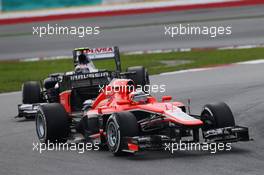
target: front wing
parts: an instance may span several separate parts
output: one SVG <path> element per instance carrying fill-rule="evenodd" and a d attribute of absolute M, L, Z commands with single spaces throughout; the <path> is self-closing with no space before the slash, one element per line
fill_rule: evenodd
<path fill-rule="evenodd" d="M 127 144 L 127 150 L 123 150 L 125 151 L 132 152 L 136 152 L 142 150 L 164 149 L 168 143 L 176 143 L 180 141 L 183 142 L 193 143 L 198 141 L 193 140 L 189 141 L 190 140 L 186 141 L 179 140 L 163 135 L 150 135 L 146 136 L 126 137 L 125 141 Z M 202 133 L 203 134 L 203 138 L 206 143 L 230 143 L 242 141 L 250 141 L 249 135 L 248 128 L 240 126 L 236 126 L 232 127 L 228 127 L 215 129 L 212 129 Z M 205 142 L 201 142 L 201 144 L 203 143 Z"/>

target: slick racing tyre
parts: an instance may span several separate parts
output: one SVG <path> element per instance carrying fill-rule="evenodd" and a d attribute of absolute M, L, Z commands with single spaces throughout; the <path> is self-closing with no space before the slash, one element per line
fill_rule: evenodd
<path fill-rule="evenodd" d="M 45 104 L 40 106 L 39 110 L 36 116 L 36 130 L 38 138 L 39 138 L 40 142 L 45 143 L 49 142 L 54 143 L 58 142 L 59 143 L 64 143 L 66 142 L 69 135 L 69 129 L 68 116 L 64 108 L 61 104 L 57 103 L 52 103 L 48 104 Z"/>
<path fill-rule="evenodd" d="M 22 87 L 22 100 L 23 104 L 29 104 L 40 103 L 42 101 L 41 94 L 41 89 L 40 84 L 36 81 L 28 81 L 30 82 L 25 82 Z"/>
<path fill-rule="evenodd" d="M 58 81 L 53 79 L 50 77 L 47 78 L 43 81 L 45 89 L 49 89 L 54 88 Z"/>
<path fill-rule="evenodd" d="M 106 126 L 107 144 L 109 149 L 115 156 L 119 156 L 123 154 L 123 150 L 127 148 L 127 144 L 125 139 L 123 138 L 128 137 L 130 137 L 137 136 L 139 132 L 138 126 L 136 118 L 132 113 L 128 112 L 119 112 L 121 113 L 116 113 L 111 115 L 107 122 Z"/>
<path fill-rule="evenodd" d="M 129 67 L 127 68 L 127 72 L 133 72 L 137 73 L 133 76 L 132 77 L 132 78 L 136 85 L 138 85 L 142 86 L 143 89 L 145 86 L 150 84 L 148 72 L 143 66 L 136 66 L 134 67 Z"/>
<path fill-rule="evenodd" d="M 203 130 L 205 131 L 211 129 L 222 128 L 226 127 L 235 126 L 235 122 L 234 117 L 231 110 L 227 104 L 222 102 L 221 103 L 211 104 L 209 104 L 205 105 L 203 110 L 201 114 L 201 118 L 204 123 L 204 125 Z"/>

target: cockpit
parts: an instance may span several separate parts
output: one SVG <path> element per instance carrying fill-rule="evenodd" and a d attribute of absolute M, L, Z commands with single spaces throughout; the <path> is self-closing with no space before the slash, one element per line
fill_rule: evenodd
<path fill-rule="evenodd" d="M 150 97 L 150 95 L 145 93 L 146 92 L 144 92 L 140 90 L 136 90 L 136 91 L 131 92 L 129 95 L 130 100 L 136 103 L 147 103 L 148 101 L 148 97 Z"/>
<path fill-rule="evenodd" d="M 75 72 L 78 73 L 87 73 L 98 72 L 98 69 L 96 69 L 92 61 L 89 57 L 90 56 L 84 53 L 85 52 L 80 52 L 78 56 L 77 57 L 76 63 L 77 63 L 75 67 Z"/>

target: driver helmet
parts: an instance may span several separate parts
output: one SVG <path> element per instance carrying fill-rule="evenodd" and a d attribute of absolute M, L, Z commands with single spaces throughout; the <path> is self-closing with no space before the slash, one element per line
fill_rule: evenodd
<path fill-rule="evenodd" d="M 78 56 L 78 60 L 79 64 L 88 64 L 90 62 L 88 57 L 83 53 L 82 53 Z"/>

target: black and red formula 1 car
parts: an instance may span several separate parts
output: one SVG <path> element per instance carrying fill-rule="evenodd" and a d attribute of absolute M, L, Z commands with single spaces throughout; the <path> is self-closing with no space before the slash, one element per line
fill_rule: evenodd
<path fill-rule="evenodd" d="M 50 75 L 45 79 L 42 82 L 34 81 L 25 82 L 22 87 L 22 100 L 23 104 L 18 104 L 18 115 L 17 117 L 34 118 L 39 104 L 42 103 L 69 103 L 71 107 L 67 112 L 76 114 L 82 112 L 83 104 L 85 100 L 94 99 L 98 96 L 100 88 L 110 83 L 113 78 L 126 78 L 133 79 L 136 83 L 136 84 L 144 87 L 149 84 L 149 78 L 147 70 L 142 66 L 128 67 L 125 72 L 122 72 L 121 65 L 121 61 L 118 47 L 104 47 L 102 48 L 78 48 L 73 51 L 73 55 L 74 71 L 71 71 L 63 73 L 54 73 Z M 111 59 L 115 61 L 115 70 L 97 69 L 92 61 L 102 60 L 106 59 Z M 61 100 L 66 96 L 69 96 L 68 102 Z"/>
<path fill-rule="evenodd" d="M 38 137 L 41 142 L 64 142 L 73 138 L 75 134 L 82 134 L 86 140 L 98 143 L 102 146 L 108 146 L 109 150 L 115 155 L 119 155 L 125 152 L 135 153 L 135 152 L 146 149 L 160 149 L 164 147 L 166 143 L 177 142 L 183 141 L 187 137 L 192 138 L 187 142 L 199 142 L 199 136 L 202 131 L 203 140 L 210 142 L 221 142 L 228 143 L 240 141 L 249 141 L 249 137 L 248 128 L 235 125 L 234 117 L 229 107 L 224 103 L 205 105 L 201 115 L 192 115 L 187 113 L 185 105 L 180 102 L 172 102 L 170 96 L 163 96 L 162 102 L 158 102 L 157 99 L 148 94 L 136 89 L 133 81 L 129 79 L 113 79 L 108 86 L 105 87 L 94 101 L 89 100 L 84 103 L 84 111 L 81 117 L 74 116 L 66 112 L 71 108 L 68 103 L 60 103 L 40 104 L 36 119 L 36 129 Z M 65 95 L 63 101 L 69 101 L 69 95 Z"/>

